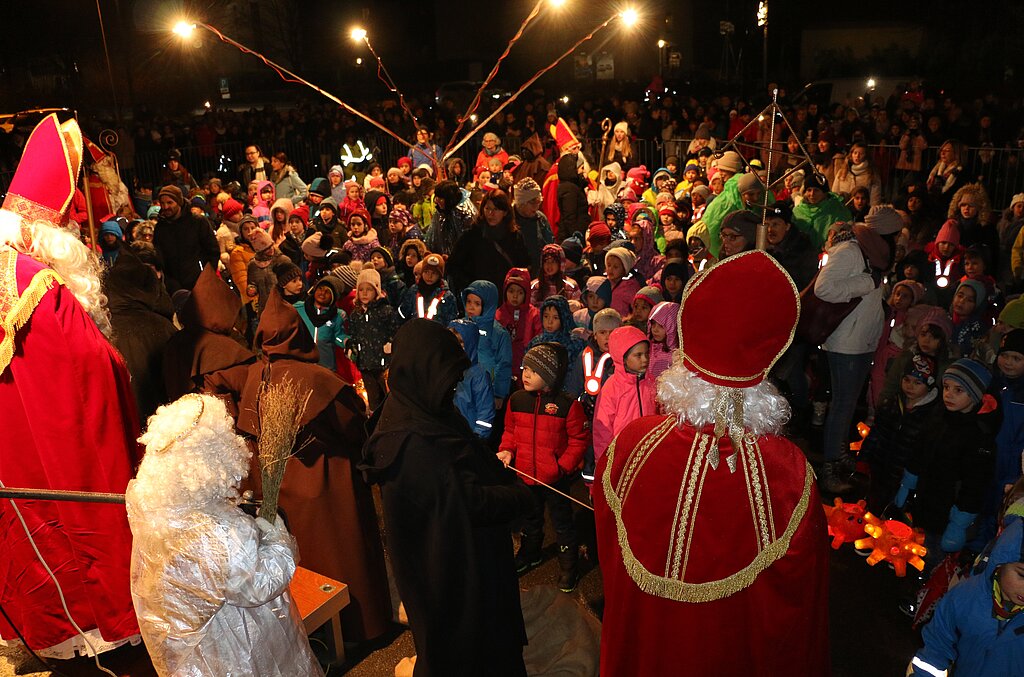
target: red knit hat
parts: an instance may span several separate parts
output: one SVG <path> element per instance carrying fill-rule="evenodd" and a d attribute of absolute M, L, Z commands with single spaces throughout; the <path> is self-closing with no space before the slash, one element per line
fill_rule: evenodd
<path fill-rule="evenodd" d="M 943 242 L 949 242 L 956 246 L 960 245 L 960 235 L 957 223 L 954 219 L 948 219 L 940 229 L 935 239 L 936 244 Z"/>
<path fill-rule="evenodd" d="M 714 265 L 688 285 L 683 294 L 679 318 L 680 349 L 684 366 L 709 383 L 734 388 L 751 387 L 761 382 L 774 364 L 791 343 L 800 312 L 798 291 L 791 278 L 775 260 L 764 252 L 756 250 L 729 257 Z M 729 299 L 729 312 L 723 312 L 722 299 Z M 756 288 L 756 293 L 740 292 Z"/>
<path fill-rule="evenodd" d="M 68 210 L 74 195 L 82 157 L 83 140 L 77 122 L 73 119 L 62 124 L 58 122 L 56 114 L 49 114 L 37 125 L 26 142 L 22 156 L 3 203 L 2 209 L 17 214 L 27 221 L 45 221 L 55 226 L 63 226 L 67 221 Z"/>
<path fill-rule="evenodd" d="M 224 219 L 228 219 L 234 216 L 241 214 L 243 210 L 243 205 L 238 201 L 232 198 L 228 198 L 223 204 L 221 211 L 222 216 Z"/>
<path fill-rule="evenodd" d="M 595 221 L 590 224 L 587 236 L 587 241 L 591 246 L 604 245 L 610 243 L 611 239 L 611 232 L 608 226 L 602 221 Z"/>

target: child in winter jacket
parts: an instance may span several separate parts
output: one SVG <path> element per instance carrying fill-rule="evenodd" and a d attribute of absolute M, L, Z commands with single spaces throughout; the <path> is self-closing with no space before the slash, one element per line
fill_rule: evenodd
<path fill-rule="evenodd" d="M 523 389 L 516 392 L 509 400 L 498 458 L 526 474 L 565 493 L 569 493 L 570 480 L 582 460 L 588 441 L 585 416 L 581 404 L 561 388 L 568 365 L 568 354 L 564 347 L 556 343 L 540 343 L 530 349 L 524 357 L 523 374 Z M 522 572 L 540 562 L 544 531 L 544 509 L 547 504 L 556 533 L 561 573 L 558 585 L 563 592 L 570 592 L 576 587 L 578 549 L 571 504 L 568 499 L 524 477 L 533 494 L 533 505 L 525 517 L 520 549 L 516 557 L 517 571 Z"/>
<path fill-rule="evenodd" d="M 606 278 L 599 276 L 590 276 L 586 283 L 586 288 L 583 294 L 583 300 L 585 307 L 576 311 L 573 315 L 577 327 L 574 333 L 583 340 L 589 340 L 593 330 L 592 325 L 593 319 L 598 312 L 610 306 L 611 298 L 611 285 Z"/>
<path fill-rule="evenodd" d="M 554 244 L 548 244 L 543 247 L 541 254 L 541 270 L 537 278 L 531 282 L 530 300 L 533 305 L 539 307 L 546 298 L 553 295 L 560 295 L 571 301 L 579 301 L 581 296 L 580 290 L 575 280 L 565 275 L 564 270 L 566 258 L 564 251 L 560 245 Z"/>
<path fill-rule="evenodd" d="M 390 362 L 391 340 L 397 328 L 397 313 L 388 302 L 381 286 L 379 273 L 372 269 L 364 269 L 358 274 L 356 292 L 356 304 L 349 318 L 349 331 L 351 335 L 346 344 L 352 360 L 362 374 L 370 411 L 375 411 L 383 400 L 386 390 L 385 373 Z"/>
<path fill-rule="evenodd" d="M 945 674 L 952 667 L 957 675 L 970 675 L 974 677 L 1000 677 L 1020 674 L 1024 661 L 1024 616 L 1021 612 L 1024 608 L 1024 522 L 1019 515 L 1008 515 L 1006 526 L 995 542 L 983 571 L 956 585 L 938 604 L 933 618 L 922 630 L 924 645 L 912 659 L 910 676 L 917 677 L 931 677 Z"/>
<path fill-rule="evenodd" d="M 271 205 L 276 201 L 276 193 L 275 184 L 270 181 L 260 181 L 257 186 L 257 190 L 255 194 L 251 213 L 256 219 L 260 227 L 264 230 L 269 230 L 272 224 Z"/>
<path fill-rule="evenodd" d="M 646 377 L 651 383 L 656 385 L 658 376 L 671 366 L 673 353 L 678 347 L 678 322 L 679 304 L 670 302 L 659 302 L 652 310 L 649 317 L 647 327 L 647 334 L 650 341 L 650 349 L 649 364 Z"/>
<path fill-rule="evenodd" d="M 466 319 L 456 319 L 449 324 L 449 328 L 458 336 L 467 356 L 472 364 L 465 372 L 456 389 L 454 403 L 477 436 L 486 441 L 493 433 L 495 415 L 493 391 L 490 378 L 478 362 L 479 333 L 475 323 Z"/>
<path fill-rule="evenodd" d="M 890 364 L 907 346 L 909 339 L 905 333 L 909 309 L 922 301 L 926 290 L 920 283 L 910 280 L 902 280 L 894 286 L 887 303 L 885 322 L 875 353 L 871 372 L 868 394 L 869 410 L 873 412 L 880 404 L 880 399 L 885 382 L 885 375 Z"/>
<path fill-rule="evenodd" d="M 941 308 L 920 306 L 915 311 L 924 309 L 924 313 L 916 323 L 916 333 L 911 346 L 904 350 L 890 362 L 885 375 L 885 383 L 878 402 L 881 407 L 886 401 L 894 399 L 900 390 L 901 381 L 914 355 L 921 354 L 929 356 L 936 360 L 937 366 L 936 378 L 941 384 L 941 377 L 946 368 L 951 364 L 949 344 L 953 331 L 953 325 L 945 311 Z"/>
<path fill-rule="evenodd" d="M 983 507 L 986 492 L 990 485 L 994 462 L 995 438 L 999 421 L 998 405 L 992 396 L 984 394 L 991 381 L 991 375 L 983 364 L 969 359 L 960 359 L 947 369 L 942 379 L 944 408 L 926 440 L 909 459 L 894 501 L 896 507 L 903 508 L 911 491 L 917 491 L 913 512 L 915 526 L 922 528 L 926 534 L 927 562 L 932 565 L 944 558 L 944 553 L 959 552 L 966 543 L 968 530 Z"/>
<path fill-rule="evenodd" d="M 520 386 L 520 369 L 528 344 L 541 330 L 540 310 L 529 302 L 530 277 L 527 268 L 512 268 L 506 275 L 503 287 L 503 303 L 496 311 L 495 320 L 503 326 L 510 337 L 512 374 L 513 385 Z"/>
<path fill-rule="evenodd" d="M 623 247 L 614 247 L 605 254 L 605 274 L 612 287 L 612 301 L 610 305 L 624 317 L 630 315 L 632 308 L 632 301 L 636 294 L 643 287 L 643 282 L 638 279 L 633 271 L 636 261 L 636 257 L 634 253 Z"/>
<path fill-rule="evenodd" d="M 648 285 L 640 289 L 634 297 L 631 304 L 631 313 L 625 320 L 625 324 L 639 328 L 646 333 L 650 315 L 655 305 L 665 300 L 661 291 L 658 287 Z"/>
<path fill-rule="evenodd" d="M 592 430 L 597 398 L 603 385 L 614 372 L 614 362 L 609 352 L 609 338 L 612 332 L 622 326 L 622 318 L 614 309 L 606 308 L 596 314 L 593 321 L 593 331 L 581 356 L 584 385 L 583 390 L 578 399 L 582 406 L 587 419 L 587 428 Z M 585 453 L 582 476 L 589 489 L 594 480 L 595 461 L 593 444 L 591 440 Z"/>
<path fill-rule="evenodd" d="M 351 254 L 354 261 L 364 262 L 369 261 L 373 250 L 379 247 L 379 243 L 376 230 L 370 226 L 370 217 L 365 209 L 357 209 L 350 214 L 348 220 L 349 239 L 344 242 L 343 249 Z"/>
<path fill-rule="evenodd" d="M 466 318 L 474 322 L 478 328 L 480 337 L 477 351 L 479 364 L 491 379 L 494 398 L 494 408 L 498 410 L 502 409 L 511 389 L 512 381 L 512 348 L 509 334 L 501 324 L 495 320 L 498 303 L 498 291 L 493 283 L 485 280 L 478 280 L 471 283 L 461 294 L 466 313 Z"/>
<path fill-rule="evenodd" d="M 600 460 L 617 434 L 629 423 L 643 416 L 656 414 L 655 389 L 651 381 L 644 378 L 649 364 L 649 340 L 643 332 L 635 327 L 623 326 L 613 331 L 609 338 L 609 348 L 615 368 L 612 375 L 601 389 L 596 402 L 593 430 L 595 462 Z"/>
<path fill-rule="evenodd" d="M 579 357 L 585 347 L 585 342 L 573 335 L 575 326 L 567 300 L 561 296 L 551 296 L 542 303 L 540 310 L 542 332 L 533 338 L 529 345 L 530 348 L 541 343 L 552 342 L 562 345 L 568 351 L 568 372 L 564 380 L 564 389 L 575 397 L 579 395 L 583 386 Z"/>
<path fill-rule="evenodd" d="M 348 316 L 337 305 L 344 293 L 343 282 L 338 276 L 329 275 L 320 279 L 311 290 L 307 299 L 295 305 L 297 311 L 314 339 L 320 356 L 319 365 L 336 372 L 337 363 L 334 348 L 343 349 L 348 338 L 345 328 Z"/>
<path fill-rule="evenodd" d="M 429 253 L 421 262 L 421 278 L 417 283 L 407 288 L 398 312 L 400 323 L 415 317 L 433 320 L 445 326 L 457 317 L 457 304 L 454 296 L 443 279 L 445 264 L 444 260 L 439 254 Z"/>
<path fill-rule="evenodd" d="M 273 289 L 278 283 L 273 271 L 274 264 L 289 262 L 288 258 L 278 252 L 267 232 L 262 230 L 253 231 L 250 239 L 255 255 L 248 263 L 246 279 L 248 295 L 256 299 L 257 316 L 261 315 Z"/>
<path fill-rule="evenodd" d="M 903 371 L 899 393 L 877 409 L 875 422 L 863 443 L 859 457 L 869 464 L 871 481 L 868 497 L 868 507 L 876 515 L 880 514 L 892 500 L 899 486 L 908 459 L 921 453 L 920 446 L 926 442 L 929 432 L 935 424 L 941 408 L 938 386 L 938 364 L 933 357 L 915 353 Z"/>
<path fill-rule="evenodd" d="M 948 307 L 957 283 L 964 274 L 962 258 L 963 254 L 963 248 L 960 244 L 960 233 L 955 220 L 951 219 L 943 224 L 934 241 L 928 244 L 925 249 L 930 264 L 934 266 L 934 273 L 936 292 L 939 306 Z"/>
<path fill-rule="evenodd" d="M 344 183 L 345 197 L 338 205 L 338 217 L 341 223 L 347 223 L 350 216 L 357 211 L 365 211 L 365 205 L 362 187 L 354 180 L 349 180 Z M 370 221 L 367 216 L 366 222 L 368 228 Z"/>
<path fill-rule="evenodd" d="M 405 284 L 401 277 L 396 271 L 393 257 L 388 247 L 378 246 L 371 251 L 370 262 L 380 275 L 382 282 L 382 287 L 390 304 L 397 309 L 400 304 L 406 288 Z"/>
<path fill-rule="evenodd" d="M 986 325 L 982 320 L 987 298 L 987 290 L 981 281 L 966 277 L 957 287 L 950 306 L 950 313 L 953 323 L 952 350 L 955 357 L 974 358 L 980 360 L 991 365 L 991 352 L 985 340 L 991 325 Z"/>

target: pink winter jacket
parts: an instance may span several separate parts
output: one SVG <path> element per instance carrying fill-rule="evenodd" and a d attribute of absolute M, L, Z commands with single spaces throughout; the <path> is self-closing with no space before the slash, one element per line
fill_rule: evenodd
<path fill-rule="evenodd" d="M 629 423 L 643 416 L 656 414 L 655 390 L 652 382 L 640 375 L 627 372 L 624 363 L 625 356 L 636 344 L 649 340 L 638 327 L 624 326 L 614 330 L 609 337 L 609 351 L 616 369 L 602 387 L 597 398 L 593 426 L 593 440 L 595 461 L 599 460 L 605 453 L 617 434 Z"/>
<path fill-rule="evenodd" d="M 624 319 L 632 313 L 632 302 L 637 292 L 639 292 L 643 285 L 643 281 L 640 280 L 635 276 L 627 276 L 612 286 L 612 298 L 610 307 L 614 308 Z"/>
<path fill-rule="evenodd" d="M 665 345 L 651 342 L 649 366 L 645 378 L 655 388 L 658 377 L 672 364 L 672 354 L 678 347 L 678 318 L 679 304 L 672 302 L 660 302 L 652 310 L 648 322 L 648 336 L 651 336 L 650 325 L 656 322 L 666 329 Z"/>

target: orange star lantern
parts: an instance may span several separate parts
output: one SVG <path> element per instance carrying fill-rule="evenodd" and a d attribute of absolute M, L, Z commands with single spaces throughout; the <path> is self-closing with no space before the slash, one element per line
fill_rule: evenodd
<path fill-rule="evenodd" d="M 864 517 L 866 513 L 866 501 L 862 500 L 855 503 L 844 503 L 841 498 L 836 497 L 833 506 L 823 506 L 826 515 L 829 535 L 832 539 L 832 549 L 839 549 L 842 544 L 855 541 L 865 535 L 865 524 Z"/>
<path fill-rule="evenodd" d="M 872 566 L 884 560 L 892 564 L 898 577 L 905 576 L 907 563 L 921 571 L 924 567 L 923 556 L 927 554 L 927 550 L 923 545 L 925 536 L 923 531 L 896 520 L 882 520 L 867 511 L 863 517 L 865 523 L 864 529 L 869 536 L 855 541 L 854 546 L 858 549 L 872 549 L 866 563 Z"/>

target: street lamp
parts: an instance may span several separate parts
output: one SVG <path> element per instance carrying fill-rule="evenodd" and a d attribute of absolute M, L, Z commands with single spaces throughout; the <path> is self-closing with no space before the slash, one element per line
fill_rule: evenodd
<path fill-rule="evenodd" d="M 628 27 L 633 27 L 637 22 L 639 18 L 639 15 L 636 9 L 632 8 L 628 8 L 620 13 L 619 15 L 624 24 Z"/>
<path fill-rule="evenodd" d="M 667 44 L 667 42 L 663 39 L 659 39 L 657 42 L 657 46 L 659 50 L 659 77 L 663 76 L 664 56 L 664 50 Z"/>
<path fill-rule="evenodd" d="M 757 26 L 763 28 L 763 87 L 767 88 L 768 44 L 768 0 L 759 0 L 757 12 Z"/>
<path fill-rule="evenodd" d="M 194 32 L 196 28 L 196 24 L 182 20 L 182 21 L 177 22 L 173 28 L 173 32 L 183 38 L 189 38 Z"/>
<path fill-rule="evenodd" d="M 358 27 L 352 29 L 350 34 L 352 39 L 358 42 L 365 40 L 367 36 L 367 32 L 365 29 Z"/>

